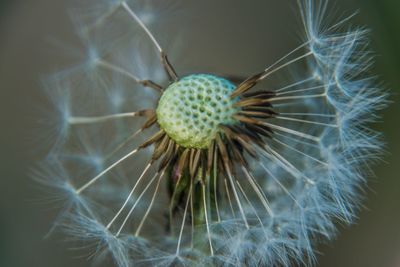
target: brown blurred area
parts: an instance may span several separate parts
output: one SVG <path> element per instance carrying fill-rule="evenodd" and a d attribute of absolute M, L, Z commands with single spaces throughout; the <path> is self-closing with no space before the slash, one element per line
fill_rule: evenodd
<path fill-rule="evenodd" d="M 78 252 L 72 250 L 57 237 L 49 239 L 43 239 L 55 215 L 38 202 L 40 192 L 30 176 L 34 162 L 43 157 L 47 148 L 36 142 L 38 109 L 45 99 L 41 86 L 41 77 L 71 62 L 71 57 L 53 44 L 52 40 L 73 45 L 79 43 L 66 9 L 73 2 L 68 0 L 2 0 L 0 4 L 0 143 L 0 267 L 10 267 L 91 266 L 90 262 Z M 318 267 L 400 267 L 400 106 L 399 102 L 400 78 L 400 2 L 393 0 L 335 0 L 334 6 L 337 14 L 349 14 L 358 9 L 361 13 L 355 18 L 356 22 L 366 26 L 372 30 L 372 46 L 377 54 L 375 70 L 384 86 L 391 89 L 393 104 L 382 112 L 383 122 L 374 126 L 384 133 L 387 144 L 387 152 L 383 162 L 374 167 L 377 177 L 370 180 L 365 208 L 359 215 L 358 224 L 351 227 L 340 227 L 340 233 L 337 240 L 319 248 Z M 185 15 L 179 21 L 186 29 L 181 29 L 182 51 L 188 54 L 185 68 L 177 66 L 178 71 L 185 72 L 204 71 L 247 75 L 258 71 L 295 46 L 299 36 L 291 38 L 287 29 L 296 29 L 295 1 L 261 0 L 238 1 L 222 0 L 208 0 L 198 1 L 184 1 Z M 162 35 L 168 35 L 166 27 Z"/>

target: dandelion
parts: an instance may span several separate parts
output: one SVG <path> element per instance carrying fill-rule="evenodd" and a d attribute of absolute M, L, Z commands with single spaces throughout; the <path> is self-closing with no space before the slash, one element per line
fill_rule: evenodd
<path fill-rule="evenodd" d="M 367 51 L 366 29 L 343 29 L 349 18 L 328 25 L 325 20 L 328 4 L 310 0 L 298 0 L 305 33 L 304 42 L 267 68 L 237 83 L 214 74 L 195 73 L 181 77 L 149 26 L 155 22 L 148 6 L 143 7 L 136 1 L 115 1 L 103 0 L 90 7 L 90 11 L 77 16 L 79 33 L 87 47 L 85 62 L 54 75 L 48 91 L 55 105 L 56 129 L 59 135 L 38 179 L 58 192 L 53 199 L 66 202 L 54 227 L 64 230 L 72 241 L 86 240 L 94 249 L 92 256 L 99 260 L 110 255 L 117 266 L 288 266 L 295 264 L 308 265 L 315 263 L 314 246 L 318 241 L 335 237 L 335 221 L 351 224 L 354 220 L 366 176 L 370 175 L 369 164 L 379 158 L 382 145 L 379 134 L 368 128 L 367 124 L 377 119 L 377 111 L 385 106 L 386 95 L 374 84 L 374 78 L 368 76 L 372 55 Z M 132 32 L 121 32 L 120 23 L 132 25 Z M 140 45 L 137 39 L 150 41 L 152 47 Z M 271 83 L 282 72 L 287 78 Z M 134 32 L 135 40 L 128 38 Z"/>

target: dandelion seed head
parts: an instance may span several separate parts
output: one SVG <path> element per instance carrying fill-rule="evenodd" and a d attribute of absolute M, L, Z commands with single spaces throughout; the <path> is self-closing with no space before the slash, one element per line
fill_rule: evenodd
<path fill-rule="evenodd" d="M 153 9 L 162 3 L 101 0 L 89 6 L 89 11 L 75 10 L 78 31 L 86 48 L 83 63 L 61 72 L 50 80 L 55 83 L 48 91 L 59 119 L 56 131 L 59 135 L 38 180 L 54 190 L 52 198 L 65 201 L 56 224 L 74 240 L 85 240 L 93 245 L 93 256 L 99 260 L 111 255 L 117 266 L 275 266 L 312 265 L 316 262 L 315 245 L 318 241 L 334 238 L 337 232 L 335 225 L 337 221 L 349 224 L 355 221 L 366 178 L 373 173 L 369 165 L 379 159 L 383 145 L 380 134 L 370 129 L 368 124 L 379 119 L 378 111 L 385 107 L 387 94 L 380 89 L 368 72 L 372 62 L 367 43 L 367 31 L 362 28 L 345 28 L 347 19 L 331 23 L 327 17 L 329 5 L 313 0 L 298 0 L 305 37 L 304 42 L 263 70 L 236 83 L 218 75 L 194 73 L 185 69 L 186 76 L 180 76 L 181 67 L 174 69 L 180 62 L 151 29 L 161 19 Z"/>

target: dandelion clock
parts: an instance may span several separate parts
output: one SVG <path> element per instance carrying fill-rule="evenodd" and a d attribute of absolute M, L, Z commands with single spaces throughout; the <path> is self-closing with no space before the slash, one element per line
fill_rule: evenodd
<path fill-rule="evenodd" d="M 374 78 L 368 75 L 372 60 L 367 45 L 367 30 L 349 25 L 352 17 L 333 21 L 326 1 L 298 0 L 297 7 L 299 18 L 297 28 L 302 34 L 302 41 L 286 54 L 277 57 L 274 63 L 247 77 L 232 77 L 210 72 L 194 72 L 187 68 L 182 75 L 179 60 L 171 60 L 170 53 L 179 54 L 180 50 L 161 42 L 151 28 L 162 22 L 153 11 L 159 4 L 166 13 L 172 7 L 161 1 L 150 4 L 144 1 L 101 0 L 76 6 L 72 13 L 80 37 L 86 48 L 83 62 L 58 72 L 47 79 L 46 90 L 53 104 L 50 123 L 52 148 L 35 176 L 52 198 L 62 205 L 50 233 L 61 230 L 66 239 L 91 252 L 90 257 L 93 263 L 110 262 L 116 266 L 309 266 L 315 264 L 315 244 L 334 238 L 337 223 L 352 224 L 359 206 L 366 178 L 371 175 L 368 165 L 378 159 L 382 148 L 379 134 L 367 126 L 377 119 L 377 111 L 385 106 L 386 94 L 376 86 Z"/>

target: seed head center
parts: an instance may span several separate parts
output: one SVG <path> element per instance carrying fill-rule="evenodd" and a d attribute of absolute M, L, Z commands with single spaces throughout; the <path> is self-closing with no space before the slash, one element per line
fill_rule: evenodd
<path fill-rule="evenodd" d="M 235 88 L 234 84 L 227 80 L 213 75 L 203 74 L 194 74 L 183 78 L 178 81 L 171 84 L 164 92 L 159 101 L 157 109 L 157 120 L 161 128 L 178 144 L 184 147 L 197 148 L 207 148 L 215 137 L 219 130 L 219 125 L 224 124 L 231 124 L 235 122 L 231 116 L 238 110 L 233 105 L 236 100 L 230 98 L 230 95 Z"/>

